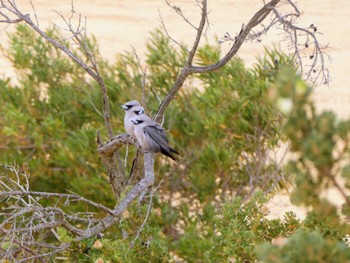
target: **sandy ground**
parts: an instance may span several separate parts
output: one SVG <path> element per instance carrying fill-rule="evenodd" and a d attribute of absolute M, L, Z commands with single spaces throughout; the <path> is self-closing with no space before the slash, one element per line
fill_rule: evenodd
<path fill-rule="evenodd" d="M 171 36 L 180 42 L 192 44 L 196 32 L 192 29 L 161 0 L 74 0 L 74 7 L 77 12 L 87 17 L 88 34 L 94 34 L 98 40 L 102 54 L 106 58 L 113 60 L 118 53 L 129 51 L 134 47 L 141 58 L 145 51 L 145 41 L 149 36 L 150 31 L 161 27 L 160 19 L 161 15 Z M 298 24 L 305 26 L 314 23 L 323 34 L 318 37 L 323 44 L 329 44 L 328 53 L 332 60 L 328 65 L 332 80 L 330 87 L 323 86 L 317 87 L 314 98 L 319 110 L 332 110 L 341 118 L 350 118 L 350 62 L 350 7 L 350 0 L 308 0 L 297 3 L 303 15 Z M 247 0 L 243 1 L 225 0 L 209 1 L 209 13 L 210 28 L 206 35 L 210 42 L 216 43 L 217 37 L 222 37 L 227 31 L 233 36 L 239 32 L 242 23 L 246 23 L 249 19 L 262 4 L 263 0 Z M 33 0 L 40 25 L 43 28 L 53 24 L 63 26 L 62 20 L 53 10 L 67 14 L 71 9 L 71 0 Z M 254 62 L 256 56 L 263 55 L 263 46 L 271 46 L 272 42 L 277 40 L 275 35 L 264 37 L 262 44 L 254 44 L 248 43 L 242 47 L 238 54 L 245 61 L 248 66 Z M 304 210 L 291 206 L 289 200 L 283 196 L 276 196 L 271 202 L 271 216 L 279 216 L 283 211 L 294 210 L 301 217 L 305 214 Z M 199 22 L 200 12 L 194 0 L 173 0 L 172 3 L 181 8 L 182 12 L 195 24 Z M 9 76 L 14 76 L 8 63 L 0 56 L 0 73 Z M 14 28 L 0 25 L 0 42 L 6 45 L 6 32 L 10 32 Z M 17 1 L 20 8 L 35 18 L 28 1 Z M 330 191 L 329 195 L 335 203 L 340 204 L 343 199 L 335 192 Z"/>

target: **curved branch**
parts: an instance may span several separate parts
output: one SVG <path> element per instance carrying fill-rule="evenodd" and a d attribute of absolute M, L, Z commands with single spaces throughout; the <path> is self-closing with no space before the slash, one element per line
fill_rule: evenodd
<path fill-rule="evenodd" d="M 291 31 L 289 34 L 291 39 L 290 42 L 292 43 L 294 50 L 294 56 L 297 56 L 297 61 L 301 68 L 301 74 L 304 74 L 302 57 L 300 53 L 304 50 L 299 48 L 298 36 L 302 35 L 307 37 L 307 42 L 309 42 L 309 37 L 311 37 L 314 48 L 311 56 L 307 56 L 307 58 L 312 60 L 310 68 L 306 73 L 306 79 L 311 80 L 314 84 L 318 79 L 321 74 L 322 76 L 322 82 L 325 84 L 329 84 L 330 77 L 328 71 L 325 67 L 325 61 L 323 49 L 327 48 L 327 46 L 321 46 L 319 43 L 315 34 L 318 29 L 312 25 L 308 28 L 303 28 L 295 25 L 290 21 L 285 18 L 289 15 L 283 16 L 274 7 L 273 11 L 276 17 L 281 24 L 287 29 Z M 317 66 L 320 59 L 321 67 L 316 77 L 312 79 L 311 74 L 317 72 Z M 299 11 L 294 4 L 293 7 L 298 10 L 297 15 L 301 13 Z M 308 43 L 305 43 L 304 46 L 308 47 Z"/>
<path fill-rule="evenodd" d="M 232 47 L 227 54 L 216 63 L 211 65 L 203 66 L 193 66 L 189 67 L 188 72 L 189 74 L 198 73 L 203 73 L 217 70 L 222 67 L 226 65 L 238 51 L 248 35 L 251 30 L 262 22 L 269 14 L 273 9 L 281 0 L 273 0 L 268 3 L 259 10 L 250 20 L 247 24 L 241 31 L 237 37 Z"/>
<path fill-rule="evenodd" d="M 7 192 L 0 192 L 0 198 L 13 198 L 18 201 L 8 209 L 12 210 L 1 215 L 6 217 L 0 226 L 0 233 L 4 234 L 3 242 L 12 237 L 14 243 L 17 241 L 22 244 L 20 239 L 18 241 L 17 232 L 20 237 L 26 236 L 25 242 L 32 244 L 35 248 L 35 236 L 31 234 L 37 232 L 47 230 L 51 231 L 57 226 L 63 227 L 76 236 L 75 241 L 83 240 L 83 239 L 97 235 L 114 224 L 116 219 L 121 215 L 136 198 L 154 184 L 155 179 L 154 172 L 154 155 L 151 153 L 146 153 L 144 159 L 145 177 L 130 190 L 116 208 L 112 210 L 94 202 L 73 194 L 46 193 L 42 192 L 13 190 L 17 187 L 23 189 L 19 180 L 17 170 L 13 167 L 1 166 L 8 170 L 15 172 L 18 181 L 14 181 L 9 178 L 9 183 L 14 182 L 14 186 L 8 185 L 5 181 L 1 184 Z M 100 219 L 96 219 L 92 218 L 92 214 L 88 212 L 82 214 L 86 216 L 86 219 L 68 215 L 63 210 L 58 207 L 42 207 L 33 196 L 52 198 L 67 198 L 65 204 L 71 201 L 81 201 L 98 208 L 102 209 L 108 213 L 107 217 Z M 123 143 L 118 138 L 128 139 L 127 135 L 120 135 L 105 146 L 101 145 L 102 152 L 111 155 L 109 147 L 119 147 Z M 54 247 L 52 252 L 33 256 L 32 259 L 47 256 L 68 248 L 72 242 L 62 244 L 60 247 Z M 85 229 L 79 229 L 69 222 L 72 221 L 85 222 Z M 28 204 L 22 204 L 23 196 L 27 196 L 35 202 Z M 44 242 L 43 246 L 47 246 Z"/>
<path fill-rule="evenodd" d="M 253 28 L 261 23 L 269 14 L 273 9 L 281 0 L 273 0 L 268 3 L 261 8 L 250 20 L 247 24 L 241 31 L 234 43 L 232 47 L 226 55 L 216 63 L 211 65 L 203 66 L 193 66 L 192 62 L 198 47 L 199 42 L 204 28 L 205 22 L 207 18 L 207 1 L 203 0 L 202 5 L 202 14 L 200 24 L 198 28 L 195 40 L 186 63 L 182 69 L 174 84 L 160 105 L 155 118 L 158 122 L 162 117 L 166 109 L 189 75 L 196 73 L 203 73 L 216 70 L 226 65 L 231 59 L 238 51 L 249 33 Z"/>
<path fill-rule="evenodd" d="M 104 80 L 99 71 L 97 63 L 95 58 L 88 46 L 85 36 L 82 36 L 83 29 L 80 28 L 81 24 L 81 15 L 79 15 L 79 24 L 77 29 L 74 29 L 71 23 L 71 19 L 75 13 L 73 4 L 71 9 L 72 15 L 69 21 L 60 15 L 66 24 L 75 41 L 82 49 L 90 64 L 90 66 L 84 62 L 65 46 L 58 41 L 49 36 L 34 23 L 27 14 L 23 14 L 17 7 L 14 1 L 8 1 L 8 2 L 12 8 L 3 4 L 6 9 L 14 15 L 20 18 L 41 36 L 54 46 L 62 51 L 85 70 L 98 84 L 101 91 L 103 102 L 103 113 L 104 123 L 108 133 L 109 139 L 112 139 L 113 135 L 113 131 L 110 119 L 110 111 L 109 100 L 106 86 Z M 108 170 L 109 170 L 110 180 L 111 184 L 118 187 L 113 187 L 115 198 L 118 198 L 123 188 L 123 184 L 126 180 L 126 177 L 118 151 L 114 152 L 115 157 L 110 159 Z"/>
<path fill-rule="evenodd" d="M 98 151 L 102 158 L 108 157 L 112 157 L 115 151 L 116 152 L 122 145 L 129 144 L 134 144 L 135 142 L 133 138 L 132 138 L 127 134 L 120 134 L 118 135 L 113 137 L 111 140 L 104 144 L 103 145 L 101 141 L 99 138 L 97 139 L 98 145 Z"/>
<path fill-rule="evenodd" d="M 178 91 L 182 86 L 184 82 L 190 73 L 188 70 L 191 66 L 201 38 L 205 25 L 205 23 L 207 19 L 207 1 L 203 0 L 201 11 L 202 9 L 200 24 L 199 22 L 199 27 L 197 28 L 197 32 L 195 40 L 184 67 L 181 72 L 173 86 L 164 99 L 160 105 L 154 119 L 159 122 L 162 118 L 164 114 L 165 110 Z"/>
<path fill-rule="evenodd" d="M 43 197 L 50 198 L 50 197 L 65 198 L 69 201 L 73 201 L 77 202 L 80 201 L 90 205 L 111 214 L 112 210 L 109 208 L 98 203 L 96 203 L 90 200 L 80 196 L 72 194 L 55 193 L 51 193 L 34 191 L 10 191 L 8 192 L 0 192 L 0 198 L 3 197 L 11 197 L 15 196 L 17 197 L 26 196 L 30 195 Z"/>
<path fill-rule="evenodd" d="M 150 153 L 145 153 L 144 158 L 145 173 L 145 177 L 140 181 L 128 192 L 123 200 L 119 204 L 112 212 L 113 214 L 109 215 L 102 219 L 100 223 L 84 231 L 82 238 L 78 238 L 78 240 L 96 235 L 102 232 L 106 229 L 113 225 L 117 217 L 120 216 L 123 211 L 125 211 L 132 201 L 134 201 L 140 193 L 142 193 L 154 184 L 155 179 L 154 172 L 154 155 Z"/>
<path fill-rule="evenodd" d="M 114 195 L 116 200 L 118 200 L 124 188 L 124 184 L 126 180 L 125 175 L 119 171 L 120 165 L 116 167 L 115 158 L 115 154 L 122 145 L 127 144 L 134 144 L 133 139 L 129 135 L 125 134 L 118 135 L 114 137 L 108 142 L 106 144 L 102 144 L 101 140 L 98 133 L 97 144 L 98 142 L 98 151 L 101 158 L 108 171 L 110 183 L 112 187 Z"/>
<path fill-rule="evenodd" d="M 192 65 L 193 59 L 198 48 L 199 43 L 204 29 L 207 18 L 207 1 L 205 0 L 202 3 L 202 9 L 201 20 L 199 24 L 199 26 L 197 30 L 196 38 L 194 42 L 193 46 L 189 54 L 188 59 L 186 63 L 186 65 Z"/>

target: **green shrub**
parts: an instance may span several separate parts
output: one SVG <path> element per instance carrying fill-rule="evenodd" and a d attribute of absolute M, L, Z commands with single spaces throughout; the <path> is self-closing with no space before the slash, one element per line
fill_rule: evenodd
<path fill-rule="evenodd" d="M 332 112 L 318 114 L 310 98 L 312 90 L 297 74 L 289 57 L 274 50 L 267 50 L 266 55 L 249 71 L 237 57 L 219 71 L 191 76 L 165 113 L 164 125 L 172 145 L 181 152 L 181 158 L 177 166 L 157 154 L 155 167 L 157 191 L 149 218 L 134 246 L 129 247 L 145 217 L 149 205 L 133 203 L 128 209 L 128 216 L 124 215 L 107 231 L 102 239 L 95 237 L 77 242 L 59 255 L 75 262 L 90 262 L 99 258 L 113 262 L 167 262 L 175 257 L 190 262 L 254 262 L 261 260 L 268 262 L 290 262 L 310 250 L 308 262 L 331 259 L 336 253 L 339 260 L 347 260 L 349 252 L 342 241 L 349 229 L 334 205 L 321 197 L 324 190 L 337 179 L 336 175 L 341 174 L 347 188 L 349 187 L 349 141 L 350 121 L 338 120 Z M 3 51 L 17 72 L 17 82 L 0 78 L 0 131 L 1 163 L 18 163 L 20 170 L 29 173 L 32 190 L 61 192 L 72 191 L 94 201 L 111 207 L 115 205 L 110 189 L 107 173 L 97 154 L 96 133 L 101 130 L 103 139 L 108 140 L 101 115 L 102 101 L 99 87 L 80 67 L 25 26 L 19 25 L 16 32 L 10 35 L 10 48 Z M 123 112 L 119 105 L 128 100 L 145 98 L 147 111 L 152 116 L 176 79 L 186 58 L 186 54 L 171 47 L 168 38 L 158 30 L 150 35 L 144 62 L 147 66 L 147 80 L 142 94 L 143 74 L 140 70 L 137 59 L 130 53 L 119 55 L 113 63 L 103 60 L 99 55 L 95 39 L 89 40 L 89 45 L 94 54 L 107 87 L 111 106 L 112 124 L 115 134 L 123 133 Z M 276 189 L 285 187 L 292 180 L 295 185 L 293 200 L 296 204 L 307 205 L 311 211 L 303 222 L 298 220 L 293 213 L 286 213 L 283 220 L 266 218 L 265 204 Z M 221 55 L 220 50 L 207 44 L 200 48 L 195 61 L 200 65 L 216 62 Z M 289 142 L 294 155 L 285 167 L 278 160 L 271 158 L 282 142 Z M 124 147 L 120 152 L 127 162 L 126 172 L 130 171 L 135 148 L 130 146 L 128 157 Z M 281 247 L 270 245 L 272 239 L 280 237 L 286 238 L 286 244 Z M 77 205 L 69 207 L 73 212 L 86 211 L 86 206 Z M 72 238 L 70 233 L 59 230 L 63 242 Z M 52 37 L 63 39 L 56 30 L 47 30 Z M 348 205 L 343 206 L 344 215 L 350 214 Z M 2 176 L 13 176 L 7 171 L 1 171 Z M 76 56 L 83 57 L 81 50 L 75 50 Z M 51 200 L 40 200 L 43 205 Z M 102 245 L 96 246 L 97 239 Z M 68 48 L 69 43 L 62 41 Z"/>
<path fill-rule="evenodd" d="M 315 262 L 350 262 L 350 250 L 347 245 L 343 242 L 327 239 L 320 233 L 316 231 L 314 232 L 308 232 L 301 230 L 292 235 L 286 242 L 286 244 L 280 247 L 275 245 L 265 244 L 258 249 L 259 258 L 264 262 L 269 263 L 294 263 L 298 262 L 302 263 Z"/>

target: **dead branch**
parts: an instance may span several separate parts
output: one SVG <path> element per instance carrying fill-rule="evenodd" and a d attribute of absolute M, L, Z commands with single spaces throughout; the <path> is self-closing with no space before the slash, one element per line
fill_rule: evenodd
<path fill-rule="evenodd" d="M 58 226 L 65 229 L 75 236 L 74 240 L 77 241 L 97 235 L 114 224 L 116 220 L 138 196 L 154 184 L 155 179 L 154 172 L 154 154 L 146 153 L 144 159 L 145 174 L 144 178 L 135 185 L 114 210 L 110 209 L 102 205 L 74 194 L 47 193 L 43 192 L 30 191 L 28 178 L 26 174 L 20 174 L 15 166 L 1 165 L 5 170 L 15 174 L 15 180 L 8 176 L 2 176 L 0 182 L 0 200 L 5 200 L 5 204 L 14 204 L 4 207 L 7 209 L 0 211 L 0 215 L 4 218 L 0 225 L 0 243 L 3 244 L 10 242 L 14 245 L 9 246 L 5 253 L 0 252 L 2 258 L 11 258 L 15 250 L 18 246 L 24 248 L 24 244 L 36 251 L 35 247 L 39 246 L 45 248 L 45 252 L 32 255 L 31 257 L 23 256 L 24 261 L 36 258 L 45 257 L 66 249 L 70 246 L 71 243 L 64 243 L 57 246 L 50 246 L 46 240 L 41 240 L 37 233 L 41 234 L 45 231 L 54 231 Z M 73 202 L 83 202 L 107 213 L 105 217 L 101 219 L 97 217 L 95 219 L 95 214 L 90 212 L 83 212 L 76 214 L 69 214 L 57 205 L 69 206 Z M 39 203 L 42 198 L 49 199 L 56 198 L 55 206 L 44 207 Z M 78 228 L 75 225 L 78 221 L 82 227 Z M 23 178 L 26 183 L 22 185 Z"/>
<path fill-rule="evenodd" d="M 110 183 L 115 194 L 116 200 L 118 200 L 125 186 L 125 182 L 124 177 L 120 179 L 120 174 L 117 168 L 119 168 L 115 164 L 115 154 L 122 145 L 127 144 L 134 144 L 133 139 L 129 135 L 125 134 L 118 135 L 114 137 L 108 142 L 106 144 L 102 144 L 101 140 L 98 132 L 98 139 L 97 137 L 98 147 L 98 151 L 101 158 L 109 173 Z M 124 166 L 119 166 L 120 168 Z"/>
<path fill-rule="evenodd" d="M 51 37 L 42 30 L 33 22 L 28 14 L 23 14 L 17 7 L 15 1 L 7 0 L 1 1 L 0 10 L 3 9 L 18 18 L 18 22 L 23 21 L 42 37 L 57 48 L 61 50 L 86 71 L 98 84 L 100 88 L 103 100 L 103 115 L 106 128 L 110 139 L 113 137 L 113 132 L 110 120 L 110 109 L 106 86 L 104 80 L 99 71 L 98 65 L 95 57 L 88 45 L 86 35 L 86 27 L 82 27 L 82 18 L 80 14 L 78 14 L 78 24 L 76 30 L 74 27 L 72 21 L 73 17 L 77 14 L 74 9 L 73 0 L 72 3 L 71 17 L 69 19 L 65 19 L 59 12 L 55 12 L 64 20 L 69 32 L 72 34 L 72 38 L 82 49 L 84 54 L 87 59 L 87 63 L 86 63 L 58 40 Z M 115 158 L 111 160 L 109 169 L 110 181 L 112 185 L 117 186 L 111 188 L 114 190 L 118 190 L 119 191 L 114 193 L 116 200 L 119 198 L 121 191 L 126 180 L 126 177 L 118 151 L 115 151 Z M 0 17 L 8 17 L 4 12 L 0 11 Z M 5 19 L 6 22 L 9 19 Z"/>
<path fill-rule="evenodd" d="M 153 189 L 152 189 L 150 194 L 149 203 L 145 218 L 138 230 L 136 235 L 133 241 L 131 242 L 130 246 L 133 247 L 140 234 L 144 227 L 148 219 L 150 212 L 150 211 L 152 207 L 152 202 L 153 194 L 155 190 Z"/>
<path fill-rule="evenodd" d="M 76 195 L 72 194 L 54 193 L 43 192 L 31 191 L 11 191 L 7 192 L 0 192 L 0 199 L 3 198 L 14 198 L 14 196 L 17 198 L 21 198 L 25 196 L 36 196 L 44 198 L 50 198 L 54 197 L 65 200 L 65 203 L 70 202 L 82 202 L 87 204 L 104 211 L 108 213 L 112 213 L 112 210 L 107 207 L 106 207 L 101 204 L 92 201 L 83 197 Z"/>
<path fill-rule="evenodd" d="M 304 28 L 294 25 L 294 20 L 300 16 L 300 12 L 294 4 L 293 7 L 297 10 L 296 14 L 281 15 L 279 11 L 275 7 L 273 10 L 278 22 L 283 26 L 283 29 L 286 34 L 291 47 L 290 49 L 293 50 L 293 56 L 296 60 L 297 65 L 300 67 L 300 71 L 305 77 L 308 81 L 309 80 L 316 85 L 318 80 L 323 84 L 329 84 L 330 79 L 329 72 L 325 65 L 325 57 L 326 55 L 323 50 L 329 46 L 322 46 L 319 42 L 316 36 L 317 31 L 317 27 L 312 24 L 308 28 Z M 310 60 L 312 64 L 308 64 Z M 304 70 L 306 66 L 308 69 Z"/>
<path fill-rule="evenodd" d="M 164 21 L 160 12 L 159 10 L 159 16 L 162 27 L 164 31 L 170 40 L 180 47 L 182 49 L 188 52 L 190 52 L 184 45 L 180 43 L 170 35 L 165 25 Z"/>
<path fill-rule="evenodd" d="M 251 19 L 237 37 L 232 47 L 228 53 L 221 59 L 216 63 L 211 65 L 203 66 L 196 66 L 192 65 L 193 59 L 196 53 L 202 34 L 205 24 L 207 20 L 207 1 L 203 0 L 200 4 L 201 4 L 201 11 L 202 9 L 201 19 L 198 27 L 196 36 L 187 60 L 175 82 L 170 90 L 162 102 L 159 107 L 156 115 L 158 120 L 162 117 L 166 109 L 181 87 L 189 75 L 196 73 L 203 73 L 211 71 L 217 70 L 227 64 L 231 59 L 238 51 L 241 46 L 245 40 L 250 31 L 256 26 L 260 24 L 269 14 L 274 7 L 281 1 L 279 0 L 273 0 L 267 4 L 262 7 Z"/>
<path fill-rule="evenodd" d="M 320 45 L 315 34 L 317 29 L 313 24 L 308 28 L 302 28 L 294 25 L 295 21 L 301 14 L 296 5 L 290 0 L 287 1 L 294 11 L 284 16 L 280 15 L 277 6 L 281 1 L 279 0 L 272 0 L 266 4 L 245 24 L 243 24 L 241 29 L 237 36 L 233 38 L 227 32 L 223 41 L 232 41 L 232 48 L 218 61 L 212 65 L 198 66 L 192 65 L 193 58 L 197 50 L 198 46 L 207 18 L 207 1 L 205 0 L 197 3 L 201 6 L 202 12 L 201 19 L 198 28 L 194 27 L 191 23 L 192 27 L 196 28 L 197 32 L 196 36 L 187 60 L 178 77 L 159 107 L 156 116 L 158 121 L 164 113 L 166 109 L 181 87 L 189 75 L 197 73 L 204 73 L 217 70 L 226 65 L 239 50 L 243 43 L 247 40 L 254 40 L 261 41 L 261 36 L 265 34 L 275 26 L 280 26 L 285 33 L 289 36 L 289 43 L 292 43 L 293 54 L 300 69 L 301 73 L 305 75 L 307 79 L 315 83 L 321 78 L 322 83 L 328 84 L 330 79 L 328 70 L 325 66 L 325 53 L 322 51 L 327 47 Z M 307 71 L 304 70 L 303 66 L 306 63 L 302 56 L 304 50 L 300 48 L 301 42 L 300 36 L 306 37 L 308 45 L 302 44 L 306 48 L 313 43 L 313 50 L 311 55 L 305 56 L 312 62 Z M 167 0 L 165 2 L 183 18 L 184 16 L 179 7 L 173 5 Z M 274 15 L 271 19 L 267 27 L 262 24 L 267 17 L 272 13 Z M 262 26 L 263 30 L 253 31 L 257 26 Z M 315 77 L 311 76 L 316 73 Z M 186 23 L 189 20 L 185 19 Z"/>
<path fill-rule="evenodd" d="M 154 155 L 150 153 L 145 153 L 144 158 L 145 175 L 143 179 L 138 182 L 127 194 L 125 197 L 112 212 L 114 214 L 109 215 L 104 218 L 95 226 L 91 228 L 86 230 L 83 236 L 86 237 L 90 237 L 97 234 L 102 232 L 106 229 L 110 227 L 114 222 L 116 217 L 120 216 L 123 211 L 125 211 L 132 201 L 134 201 L 140 193 L 142 193 L 154 184 L 155 179 L 154 172 Z"/>

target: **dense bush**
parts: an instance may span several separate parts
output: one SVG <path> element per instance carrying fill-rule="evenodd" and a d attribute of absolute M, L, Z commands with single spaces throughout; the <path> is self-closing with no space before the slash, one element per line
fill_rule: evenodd
<path fill-rule="evenodd" d="M 347 187 L 350 173 L 348 163 L 350 121 L 338 121 L 333 113 L 317 114 L 310 98 L 312 90 L 297 74 L 289 57 L 274 50 L 266 52 L 266 56 L 258 61 L 253 69 L 247 69 L 239 58 L 233 59 L 221 70 L 191 77 L 166 111 L 164 126 L 168 131 L 171 142 L 181 153 L 181 161 L 176 165 L 158 155 L 155 170 L 158 190 L 153 199 L 154 204 L 145 227 L 133 247 L 129 246 L 143 221 L 148 208 L 148 204 L 133 204 L 104 236 L 76 242 L 71 248 L 59 255 L 75 262 L 90 262 L 98 259 L 114 262 L 166 262 L 171 259 L 182 259 L 188 262 L 253 262 L 259 259 L 268 262 L 304 262 L 300 260 L 330 259 L 336 253 L 340 259 L 349 260 L 349 251 L 342 241 L 349 229 L 346 223 L 339 218 L 339 211 L 321 196 L 324 189 L 333 183 L 340 170 Z M 11 62 L 17 74 L 17 80 L 0 79 L 0 133 L 0 163 L 17 163 L 21 170 L 30 174 L 32 190 L 62 192 L 71 191 L 111 207 L 114 203 L 105 169 L 98 157 L 95 140 L 97 129 L 107 138 L 100 112 L 102 101 L 97 84 L 87 77 L 82 69 L 26 27 L 21 25 L 9 36 L 10 48 L 3 53 Z M 154 31 L 147 44 L 147 78 L 144 95 L 141 88 L 143 82 L 137 59 L 131 54 L 119 55 L 114 63 L 108 62 L 97 56 L 97 60 L 107 86 L 112 112 L 112 123 L 115 134 L 123 132 L 123 113 L 119 106 L 127 100 L 146 98 L 148 113 L 152 116 L 177 76 L 186 58 L 186 54 L 171 47 L 167 38 L 159 31 Z M 292 197 L 296 204 L 303 204 L 312 208 L 305 220 L 301 221 L 292 213 L 287 213 L 283 220 L 266 218 L 265 205 L 270 194 L 294 181 L 295 189 Z M 221 50 L 205 44 L 198 52 L 195 63 L 206 64 L 219 60 Z M 293 155 L 285 166 L 279 164 L 280 160 L 272 157 L 281 142 L 290 142 Z M 281 247 L 270 245 L 272 239 L 284 237 L 288 241 Z M 129 146 L 126 170 L 129 172 L 135 149 Z M 72 238 L 68 232 L 58 228 L 60 239 L 68 241 Z M 98 54 L 96 42 L 92 39 L 90 46 Z M 60 38 L 58 31 L 50 30 L 51 35 Z M 11 177 L 11 172 L 5 169 L 1 172 Z M 346 215 L 349 210 L 345 204 L 343 211 Z M 77 205 L 76 212 L 86 208 Z M 121 149 L 123 159 L 127 151 Z"/>

